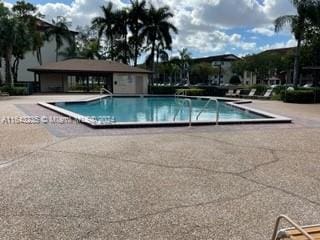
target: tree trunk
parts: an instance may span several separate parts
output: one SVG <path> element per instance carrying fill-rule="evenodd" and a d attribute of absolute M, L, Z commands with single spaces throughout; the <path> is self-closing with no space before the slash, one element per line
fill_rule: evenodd
<path fill-rule="evenodd" d="M 124 37 L 125 37 L 125 49 L 124 54 L 125 60 L 125 64 L 129 64 L 130 62 L 130 60 L 128 56 L 128 52 L 129 48 L 128 43 L 127 32 Z"/>
<path fill-rule="evenodd" d="M 159 48 L 157 48 L 156 51 L 156 59 L 155 70 L 157 78 L 157 81 L 160 81 L 159 65 Z"/>
<path fill-rule="evenodd" d="M 42 60 L 41 47 L 39 47 L 39 49 L 38 47 L 36 51 L 37 59 L 40 65 L 42 65 Z"/>
<path fill-rule="evenodd" d="M 135 49 L 134 52 L 135 50 L 134 57 L 134 66 L 137 66 L 138 52 L 138 44 L 136 41 L 135 45 Z"/>
<path fill-rule="evenodd" d="M 20 61 L 18 57 L 16 57 L 13 63 L 12 68 L 12 75 L 14 83 L 17 83 L 18 79 L 18 70 Z"/>
<path fill-rule="evenodd" d="M 134 49 L 134 66 L 137 66 L 137 61 L 139 52 L 138 54 L 138 31 L 135 31 L 134 36 L 134 46 L 135 44 Z"/>
<path fill-rule="evenodd" d="M 56 62 L 58 62 L 58 48 L 57 46 L 55 52 L 56 50 Z"/>
<path fill-rule="evenodd" d="M 110 36 L 110 49 L 111 47 L 110 56 L 112 61 L 114 61 L 114 45 L 113 36 Z"/>
<path fill-rule="evenodd" d="M 295 55 L 294 68 L 294 73 L 293 78 L 294 86 L 297 86 L 299 81 L 300 74 L 299 74 L 300 63 L 301 47 L 301 38 L 299 38 L 298 41 Z"/>
<path fill-rule="evenodd" d="M 11 65 L 12 55 L 12 51 L 11 49 L 7 49 L 5 56 L 5 76 L 6 84 L 12 87 L 14 86 L 14 84 L 12 80 L 11 71 Z"/>
<path fill-rule="evenodd" d="M 155 46 L 155 42 L 152 43 L 151 56 L 151 61 L 152 73 L 151 82 L 152 86 L 154 84 L 155 70 L 155 63 L 154 58 Z"/>

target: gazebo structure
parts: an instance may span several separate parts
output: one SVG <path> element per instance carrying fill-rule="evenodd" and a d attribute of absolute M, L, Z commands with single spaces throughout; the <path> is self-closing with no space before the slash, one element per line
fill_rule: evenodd
<path fill-rule="evenodd" d="M 40 92 L 97 92 L 103 87 L 116 94 L 148 94 L 148 82 L 150 71 L 143 69 L 112 61 L 98 60 L 71 59 L 63 61 L 52 63 L 28 69 L 28 71 L 34 72 L 34 76 L 35 82 L 39 84 Z"/>

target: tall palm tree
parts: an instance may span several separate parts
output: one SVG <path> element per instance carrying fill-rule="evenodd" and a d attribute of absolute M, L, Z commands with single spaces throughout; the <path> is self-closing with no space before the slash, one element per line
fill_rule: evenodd
<path fill-rule="evenodd" d="M 187 84 L 190 85 L 189 73 L 190 65 L 191 55 L 192 55 L 188 50 L 187 48 L 183 48 L 182 50 L 178 51 L 179 55 L 179 59 L 180 73 L 181 74 L 180 77 L 182 79 L 186 78 L 187 80 Z"/>
<path fill-rule="evenodd" d="M 301 47 L 305 32 L 307 24 L 309 20 L 309 16 L 310 10 L 315 3 L 315 1 L 311 0 L 291 0 L 292 4 L 294 5 L 297 10 L 297 15 L 288 15 L 282 16 L 277 18 L 274 23 L 275 27 L 275 32 L 279 32 L 287 25 L 291 25 L 291 30 L 295 37 L 297 41 L 297 45 L 296 49 L 294 67 L 294 73 L 293 80 L 295 85 L 297 85 L 299 80 L 300 59 L 301 53 Z"/>
<path fill-rule="evenodd" d="M 129 14 L 128 18 L 129 22 L 129 28 L 132 34 L 130 38 L 130 42 L 132 43 L 134 50 L 134 66 L 137 66 L 137 62 L 139 55 L 139 50 L 141 47 L 143 43 L 143 39 L 140 35 L 140 32 L 143 26 L 143 21 L 144 23 L 147 14 L 146 5 L 146 1 L 144 0 L 141 1 L 137 0 L 130 0 L 131 4 L 131 5 L 129 9 Z"/>
<path fill-rule="evenodd" d="M 118 10 L 114 12 L 114 19 L 115 23 L 114 27 L 114 31 L 116 34 L 117 39 L 115 41 L 114 51 L 115 57 L 116 58 L 125 64 L 129 63 L 132 57 L 132 54 L 131 47 L 128 40 L 129 20 L 129 10 L 127 9 L 121 9 L 123 10 Z"/>
<path fill-rule="evenodd" d="M 71 45 L 73 44 L 74 40 L 73 34 L 70 31 L 68 26 L 70 25 L 67 22 L 65 17 L 59 16 L 58 15 L 57 19 L 53 19 L 52 22 L 52 27 L 51 27 L 46 31 L 45 35 L 48 40 L 52 38 L 52 36 L 55 40 L 56 44 L 56 50 L 55 48 L 56 56 L 56 61 L 58 61 L 59 51 L 63 45 L 65 40 Z"/>
<path fill-rule="evenodd" d="M 163 42 L 166 49 L 170 49 L 172 44 L 172 39 L 171 32 L 176 33 L 178 32 L 177 28 L 171 23 L 169 21 L 173 16 L 168 7 L 161 7 L 157 9 L 151 4 L 142 29 L 142 34 L 147 40 L 147 44 L 151 46 L 150 61 L 151 59 L 151 66 L 153 73 L 155 70 L 155 53 L 156 47 L 158 42 Z"/>
<path fill-rule="evenodd" d="M 98 33 L 99 43 L 104 34 L 105 38 L 106 36 L 106 41 L 109 45 L 109 53 L 111 60 L 114 60 L 115 56 L 114 57 L 114 52 L 115 34 L 116 36 L 115 27 L 115 14 L 113 10 L 113 3 L 109 2 L 107 6 L 102 6 L 101 9 L 103 13 L 103 17 L 97 17 L 92 20 L 92 27 L 98 30 Z"/>

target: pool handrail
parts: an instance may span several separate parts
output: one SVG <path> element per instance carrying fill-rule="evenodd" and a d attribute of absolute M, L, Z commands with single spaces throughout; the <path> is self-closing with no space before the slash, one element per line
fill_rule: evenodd
<path fill-rule="evenodd" d="M 175 97 L 182 96 L 186 96 L 186 90 L 184 89 L 178 89 L 175 94 Z"/>
<path fill-rule="evenodd" d="M 114 94 L 112 92 L 105 88 L 101 88 L 100 91 L 100 95 L 101 95 L 105 92 L 109 93 L 107 94 L 110 95 L 112 96 Z"/>
<path fill-rule="evenodd" d="M 219 109 L 219 103 L 218 99 L 214 98 L 210 98 L 205 105 L 201 110 L 198 115 L 197 114 L 196 120 L 198 120 L 200 116 L 207 108 L 211 101 L 215 101 L 216 103 L 216 125 L 219 125 L 219 114 L 220 116 Z"/>
<path fill-rule="evenodd" d="M 173 121 L 175 122 L 176 120 L 176 118 L 179 113 L 183 107 L 185 102 L 187 102 L 189 106 L 189 127 L 193 126 L 192 125 L 192 103 L 191 99 L 187 98 L 185 99 L 183 99 L 183 103 L 182 104 L 176 113 L 175 113 Z"/>

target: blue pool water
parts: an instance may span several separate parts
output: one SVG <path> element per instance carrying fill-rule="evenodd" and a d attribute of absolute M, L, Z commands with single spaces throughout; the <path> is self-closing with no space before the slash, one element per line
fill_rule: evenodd
<path fill-rule="evenodd" d="M 189 121 L 189 106 L 183 98 L 167 97 L 109 97 L 89 102 L 77 103 L 56 103 L 57 106 L 75 113 L 101 121 L 109 121 L 117 123 L 122 122 L 172 122 L 176 114 L 176 121 Z M 198 120 L 196 119 L 199 113 L 207 103 L 209 99 L 198 99 L 191 99 L 192 103 L 192 121 L 215 121 L 216 117 L 216 103 L 213 101 L 209 104 L 206 110 L 202 112 Z M 220 120 L 261 119 L 265 117 L 230 106 L 223 102 L 219 102 L 219 106 Z"/>

